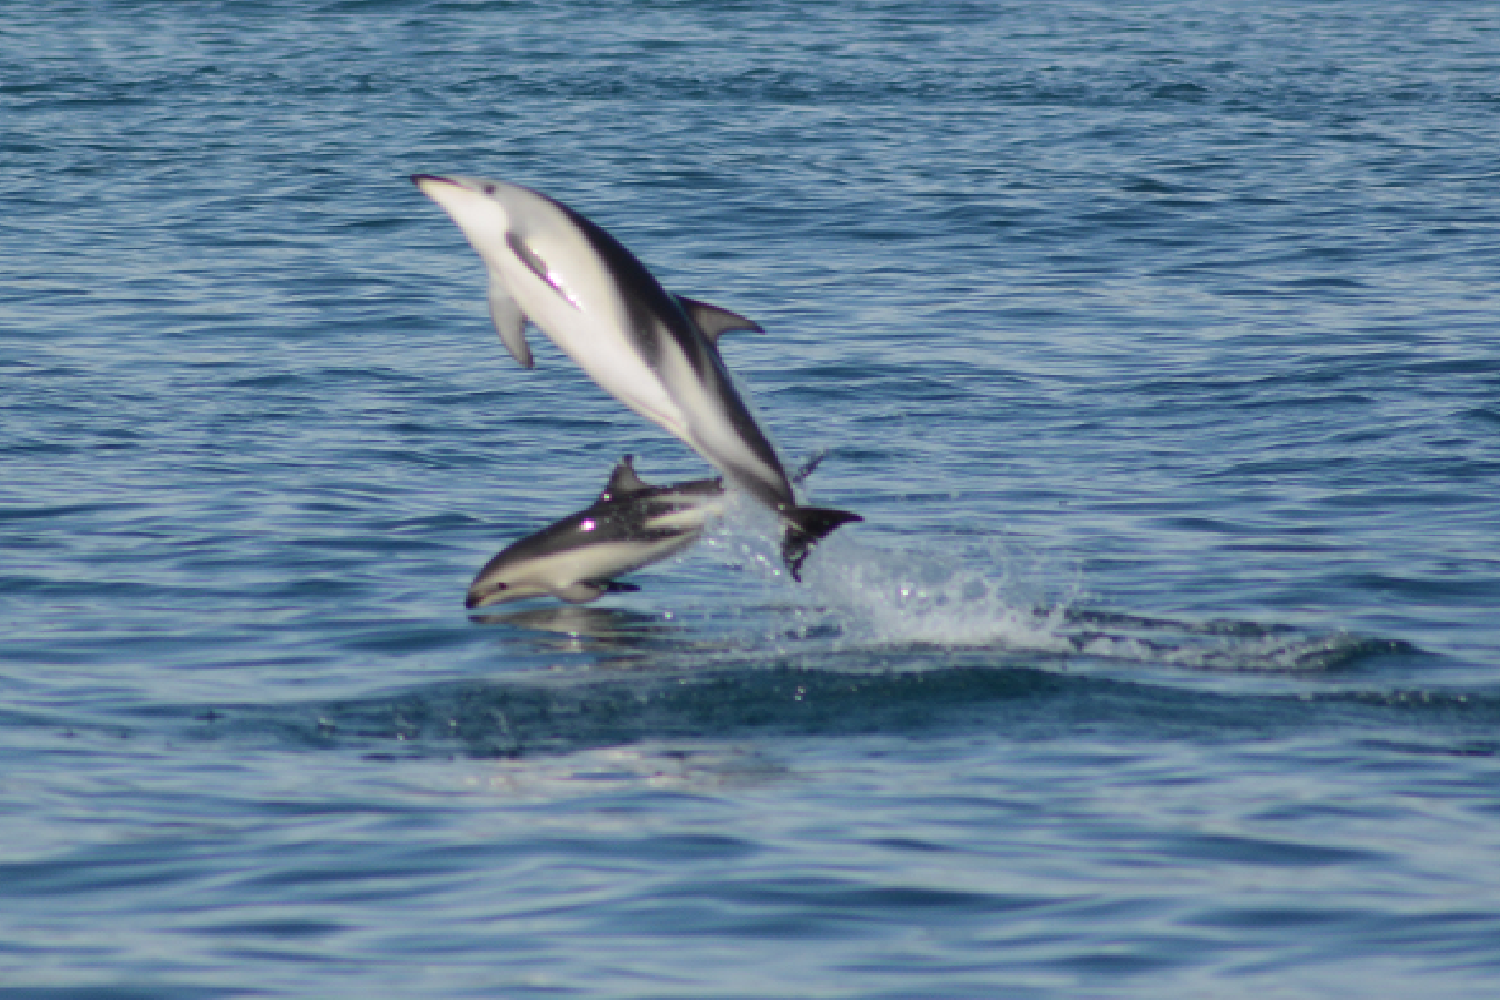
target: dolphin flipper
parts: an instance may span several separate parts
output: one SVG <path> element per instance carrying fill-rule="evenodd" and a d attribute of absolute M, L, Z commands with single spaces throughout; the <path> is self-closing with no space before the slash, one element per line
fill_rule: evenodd
<path fill-rule="evenodd" d="M 512 355 L 522 367 L 529 369 L 534 368 L 534 360 L 525 337 L 524 327 L 527 320 L 516 300 L 509 294 L 498 276 L 491 272 L 489 286 L 489 303 L 492 318 L 502 341 Z"/>
<path fill-rule="evenodd" d="M 604 581 L 581 581 L 553 591 L 554 596 L 568 603 L 577 604 L 591 603 L 606 594 L 637 592 L 641 589 L 638 585 L 611 580 Z"/>

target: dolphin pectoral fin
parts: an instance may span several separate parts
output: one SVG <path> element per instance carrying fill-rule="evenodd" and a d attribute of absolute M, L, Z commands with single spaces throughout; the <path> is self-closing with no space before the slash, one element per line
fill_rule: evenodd
<path fill-rule="evenodd" d="M 566 602 L 574 604 L 589 603 L 596 600 L 606 592 L 606 588 L 600 584 L 584 582 L 579 582 L 552 591 L 553 595 Z"/>
<path fill-rule="evenodd" d="M 631 494 L 652 488 L 640 478 L 633 468 L 633 456 L 627 454 L 622 458 L 613 471 L 599 500 L 617 499 Z"/>
<path fill-rule="evenodd" d="M 861 516 L 848 511 L 803 506 L 783 511 L 785 526 L 782 543 L 782 557 L 794 580 L 801 582 L 801 569 L 813 545 L 845 523 L 864 521 Z"/>
<path fill-rule="evenodd" d="M 509 293 L 496 275 L 491 273 L 488 293 L 491 315 L 500 338 L 512 355 L 522 367 L 529 369 L 534 368 L 534 360 L 525 336 L 524 327 L 527 320 L 519 305 Z"/>
<path fill-rule="evenodd" d="M 763 328 L 752 320 L 725 309 L 684 296 L 674 296 L 684 311 L 710 342 L 716 344 L 721 334 L 727 330 L 749 330 L 764 334 Z"/>
<path fill-rule="evenodd" d="M 591 603 L 606 594 L 636 592 L 641 589 L 637 585 L 615 581 L 591 582 L 576 582 L 564 588 L 552 590 L 553 595 L 567 603 L 578 604 Z"/>

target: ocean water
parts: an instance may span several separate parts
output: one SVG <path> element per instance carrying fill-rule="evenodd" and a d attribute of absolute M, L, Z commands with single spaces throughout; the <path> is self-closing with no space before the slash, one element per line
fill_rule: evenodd
<path fill-rule="evenodd" d="M 0 14 L 0 998 L 412 997 L 741 998 L 1481 998 L 1500 984 L 1500 7 L 1473 2 L 625 2 L 458 0 L 171 3 L 12 0 Z M 413 171 L 493 175 L 544 189 L 614 232 L 673 289 L 755 317 L 768 333 L 725 335 L 724 354 L 789 463 L 826 448 L 810 496 L 865 515 L 818 549 L 800 586 L 780 572 L 766 519 L 740 508 L 689 554 L 631 576 L 642 590 L 578 608 L 541 600 L 465 613 L 468 579 L 501 546 L 589 503 L 622 453 L 653 483 L 708 476 L 695 454 L 605 396 L 539 334 L 533 372 L 511 362 L 486 318 L 483 268 L 455 226 L 406 179 Z"/>

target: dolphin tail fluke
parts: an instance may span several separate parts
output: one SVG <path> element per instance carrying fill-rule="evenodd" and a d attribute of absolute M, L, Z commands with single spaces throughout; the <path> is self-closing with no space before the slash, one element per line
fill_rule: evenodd
<path fill-rule="evenodd" d="M 861 516 L 850 512 L 836 509 L 799 506 L 783 512 L 785 527 L 782 543 L 782 557 L 794 580 L 801 582 L 801 568 L 813 545 L 845 523 L 863 521 Z"/>

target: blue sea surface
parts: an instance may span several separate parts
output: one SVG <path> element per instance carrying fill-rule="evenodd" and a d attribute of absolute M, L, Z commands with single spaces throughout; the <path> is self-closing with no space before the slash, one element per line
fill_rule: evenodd
<path fill-rule="evenodd" d="M 170 3 L 12 0 L 0 14 L 0 998 L 497 997 L 920 1000 L 1136 998 L 1491 998 L 1500 980 L 1500 14 L 1495 3 L 1149 2 L 386 0 Z M 415 172 L 491 175 L 545 190 L 616 234 L 673 290 L 754 317 L 767 333 L 726 333 L 722 352 L 790 466 L 826 448 L 810 498 L 864 515 L 817 548 L 799 585 L 781 569 L 770 519 L 742 503 L 691 552 L 630 576 L 642 590 L 578 607 L 542 600 L 464 611 L 470 577 L 507 543 L 590 503 L 623 453 L 655 484 L 710 476 L 697 455 L 605 394 L 537 332 L 533 372 L 509 358 L 487 317 L 484 267 L 455 225 L 407 180 Z"/>

